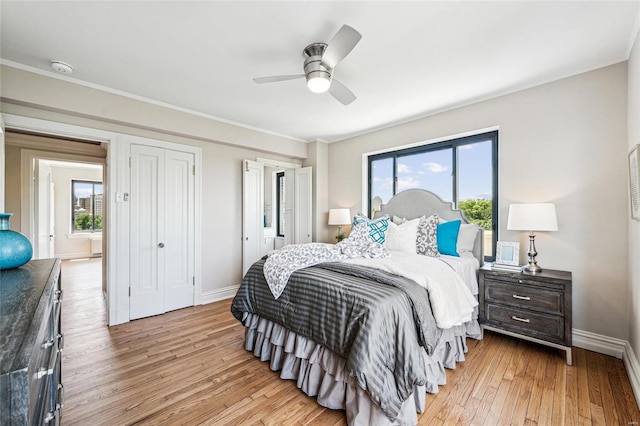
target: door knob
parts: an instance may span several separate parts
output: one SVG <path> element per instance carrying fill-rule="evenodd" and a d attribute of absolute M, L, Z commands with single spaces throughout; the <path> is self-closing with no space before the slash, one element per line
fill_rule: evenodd
<path fill-rule="evenodd" d="M 164 242 L 163 244 L 162 242 L 158 244 L 158 247 L 163 248 L 164 248 L 165 244 L 164 246 Z"/>

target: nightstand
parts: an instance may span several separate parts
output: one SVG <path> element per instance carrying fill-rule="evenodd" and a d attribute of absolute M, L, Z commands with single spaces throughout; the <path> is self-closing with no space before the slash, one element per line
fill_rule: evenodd
<path fill-rule="evenodd" d="M 486 264 L 479 270 L 479 320 L 481 328 L 565 350 L 567 365 L 572 365 L 572 312 L 571 295 L 572 277 L 571 272 L 547 269 L 535 274 L 508 271 L 492 268 L 491 264 Z"/>

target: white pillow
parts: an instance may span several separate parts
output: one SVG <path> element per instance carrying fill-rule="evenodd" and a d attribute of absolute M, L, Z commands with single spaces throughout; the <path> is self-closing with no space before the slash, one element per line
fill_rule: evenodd
<path fill-rule="evenodd" d="M 464 252 L 472 252 L 476 236 L 479 229 L 480 228 L 478 224 L 462 224 L 459 231 L 456 249 L 459 254 L 461 254 Z"/>
<path fill-rule="evenodd" d="M 417 218 L 398 225 L 391 222 L 387 231 L 384 246 L 389 250 L 401 251 L 416 254 L 416 242 L 417 230 L 420 218 Z"/>

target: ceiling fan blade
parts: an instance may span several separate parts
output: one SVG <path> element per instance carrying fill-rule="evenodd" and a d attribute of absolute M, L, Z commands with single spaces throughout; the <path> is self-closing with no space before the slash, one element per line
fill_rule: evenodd
<path fill-rule="evenodd" d="M 306 76 L 303 74 L 299 74 L 297 75 L 286 75 L 272 76 L 266 77 L 254 78 L 253 81 L 258 84 L 267 83 L 278 82 L 283 81 L 292 80 L 300 78 L 304 78 Z"/>
<path fill-rule="evenodd" d="M 362 36 L 358 31 L 347 25 L 343 25 L 328 44 L 326 49 L 322 57 L 322 63 L 326 65 L 329 68 L 333 68 L 343 59 L 348 55 L 360 40 Z"/>
<path fill-rule="evenodd" d="M 331 85 L 329 89 L 329 93 L 337 100 L 346 106 L 356 100 L 356 97 L 345 85 L 334 79 L 333 78 Z"/>

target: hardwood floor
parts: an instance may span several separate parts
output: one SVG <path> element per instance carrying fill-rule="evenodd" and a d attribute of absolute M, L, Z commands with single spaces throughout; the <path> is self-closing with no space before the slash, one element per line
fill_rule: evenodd
<path fill-rule="evenodd" d="M 180 310 L 109 328 L 106 324 L 105 306 L 100 287 L 100 260 L 64 261 L 62 268 L 64 336 L 63 371 L 66 398 L 62 421 L 63 425 L 166 425 L 307 424 L 346 425 L 344 411 L 325 409 L 297 389 L 295 382 L 280 380 L 275 372 L 243 348 L 243 327 L 229 313 L 230 300 Z M 435 395 L 427 394 L 427 410 L 419 418 L 420 424 L 536 425 L 585 424 L 627 425 L 640 423 L 640 415 L 622 360 L 575 348 L 573 353 L 575 366 L 567 367 L 562 353 L 550 348 L 487 332 L 483 341 L 468 340 L 469 350 L 466 361 L 447 373 L 448 384 Z"/>

